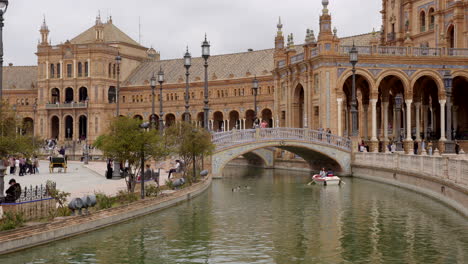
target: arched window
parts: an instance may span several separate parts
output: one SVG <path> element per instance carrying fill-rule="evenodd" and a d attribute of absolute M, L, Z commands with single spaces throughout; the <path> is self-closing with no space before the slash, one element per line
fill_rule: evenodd
<path fill-rule="evenodd" d="M 110 86 L 108 92 L 108 103 L 116 103 L 116 88 L 114 86 Z"/>
<path fill-rule="evenodd" d="M 61 65 L 59 62 L 57 65 L 57 78 L 60 78 L 61 76 Z"/>
<path fill-rule="evenodd" d="M 82 77 L 83 75 L 82 63 L 80 62 L 78 62 L 78 77 Z"/>
<path fill-rule="evenodd" d="M 429 11 L 429 30 L 435 29 L 434 28 L 435 21 L 434 8 L 430 8 Z"/>
<path fill-rule="evenodd" d="M 426 30 L 426 16 L 424 11 L 423 10 L 420 14 L 420 30 L 421 32 L 425 32 Z"/>
<path fill-rule="evenodd" d="M 448 39 L 448 42 L 449 48 L 455 48 L 455 34 L 454 25 L 450 25 L 448 29 L 447 35 Z"/>
<path fill-rule="evenodd" d="M 52 64 L 50 66 L 50 78 L 54 78 L 55 76 L 55 66 L 56 65 Z"/>

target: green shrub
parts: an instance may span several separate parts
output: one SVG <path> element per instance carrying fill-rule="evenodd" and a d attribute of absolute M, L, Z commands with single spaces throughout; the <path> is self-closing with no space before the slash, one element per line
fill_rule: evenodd
<path fill-rule="evenodd" d="M 120 203 L 121 204 L 126 204 L 137 201 L 138 199 L 138 194 L 132 192 L 132 193 L 126 191 L 120 190 L 117 194 L 115 198 L 116 202 Z"/>
<path fill-rule="evenodd" d="M 147 197 L 153 196 L 157 196 L 159 192 L 159 187 L 158 187 L 155 185 L 149 185 L 147 188 L 146 186 L 145 193 Z"/>
<path fill-rule="evenodd" d="M 95 208 L 98 210 L 106 209 L 111 208 L 114 202 L 114 198 L 110 197 L 103 193 L 96 193 L 96 203 L 97 201 Z"/>
<path fill-rule="evenodd" d="M 20 227 L 24 224 L 25 221 L 22 213 L 17 213 L 5 212 L 1 221 L 0 219 L 0 231 L 11 230 Z"/>
<path fill-rule="evenodd" d="M 175 189 L 174 188 L 173 183 L 171 180 L 166 180 L 165 182 L 165 186 L 171 190 Z"/>

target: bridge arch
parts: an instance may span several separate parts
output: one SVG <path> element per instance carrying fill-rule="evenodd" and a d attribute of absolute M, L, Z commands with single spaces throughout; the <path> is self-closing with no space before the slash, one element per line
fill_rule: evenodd
<path fill-rule="evenodd" d="M 321 167 L 329 167 L 341 174 L 347 175 L 350 174 L 351 151 L 350 148 L 351 145 L 349 140 L 333 135 L 322 134 L 317 131 L 306 129 L 274 128 L 276 129 L 255 129 L 231 132 L 213 134 L 213 141 L 217 146 L 212 158 L 212 172 L 215 177 L 220 177 L 225 166 L 232 160 L 242 155 L 262 149 L 274 147 L 286 150 L 295 154 L 301 157 L 308 162 L 312 169 L 318 169 Z"/>

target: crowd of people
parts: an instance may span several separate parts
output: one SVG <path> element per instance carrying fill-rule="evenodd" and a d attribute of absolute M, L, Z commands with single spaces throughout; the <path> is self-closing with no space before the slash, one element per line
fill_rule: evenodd
<path fill-rule="evenodd" d="M 10 156 L 8 159 L 8 165 L 10 169 L 9 170 L 10 175 L 24 176 L 28 174 L 34 174 L 39 173 L 39 159 L 35 156 L 31 158 L 27 157 L 26 158 L 21 156 L 19 157 Z"/>

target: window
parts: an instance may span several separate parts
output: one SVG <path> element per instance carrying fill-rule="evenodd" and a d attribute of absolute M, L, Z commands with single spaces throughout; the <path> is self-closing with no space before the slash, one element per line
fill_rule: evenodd
<path fill-rule="evenodd" d="M 116 88 L 114 86 L 110 86 L 108 92 L 108 103 L 115 103 L 116 101 Z"/>
<path fill-rule="evenodd" d="M 429 11 L 429 28 L 430 30 L 434 29 L 435 20 L 434 9 L 435 8 L 430 8 Z"/>
<path fill-rule="evenodd" d="M 86 77 L 90 76 L 89 75 L 89 67 L 88 62 L 85 62 L 85 66 L 84 69 L 85 67 L 84 72 L 85 70 L 84 75 Z"/>
<path fill-rule="evenodd" d="M 113 78 L 116 78 L 116 66 L 114 63 L 113 68 Z"/>
<path fill-rule="evenodd" d="M 126 99 L 124 95 L 122 98 L 122 102 L 125 103 L 125 99 Z"/>
<path fill-rule="evenodd" d="M 59 62 L 57 65 L 57 78 L 60 78 L 61 76 L 61 65 Z"/>
<path fill-rule="evenodd" d="M 422 11 L 420 15 L 420 30 L 421 32 L 425 32 L 426 30 L 426 16 L 424 11 Z"/>
<path fill-rule="evenodd" d="M 78 77 L 82 77 L 83 73 L 82 64 L 81 62 L 78 62 Z"/>
<path fill-rule="evenodd" d="M 72 64 L 67 64 L 67 77 L 70 78 L 72 77 Z"/>
<path fill-rule="evenodd" d="M 55 66 L 56 65 L 52 64 L 50 66 L 50 78 L 54 78 L 55 76 Z"/>

